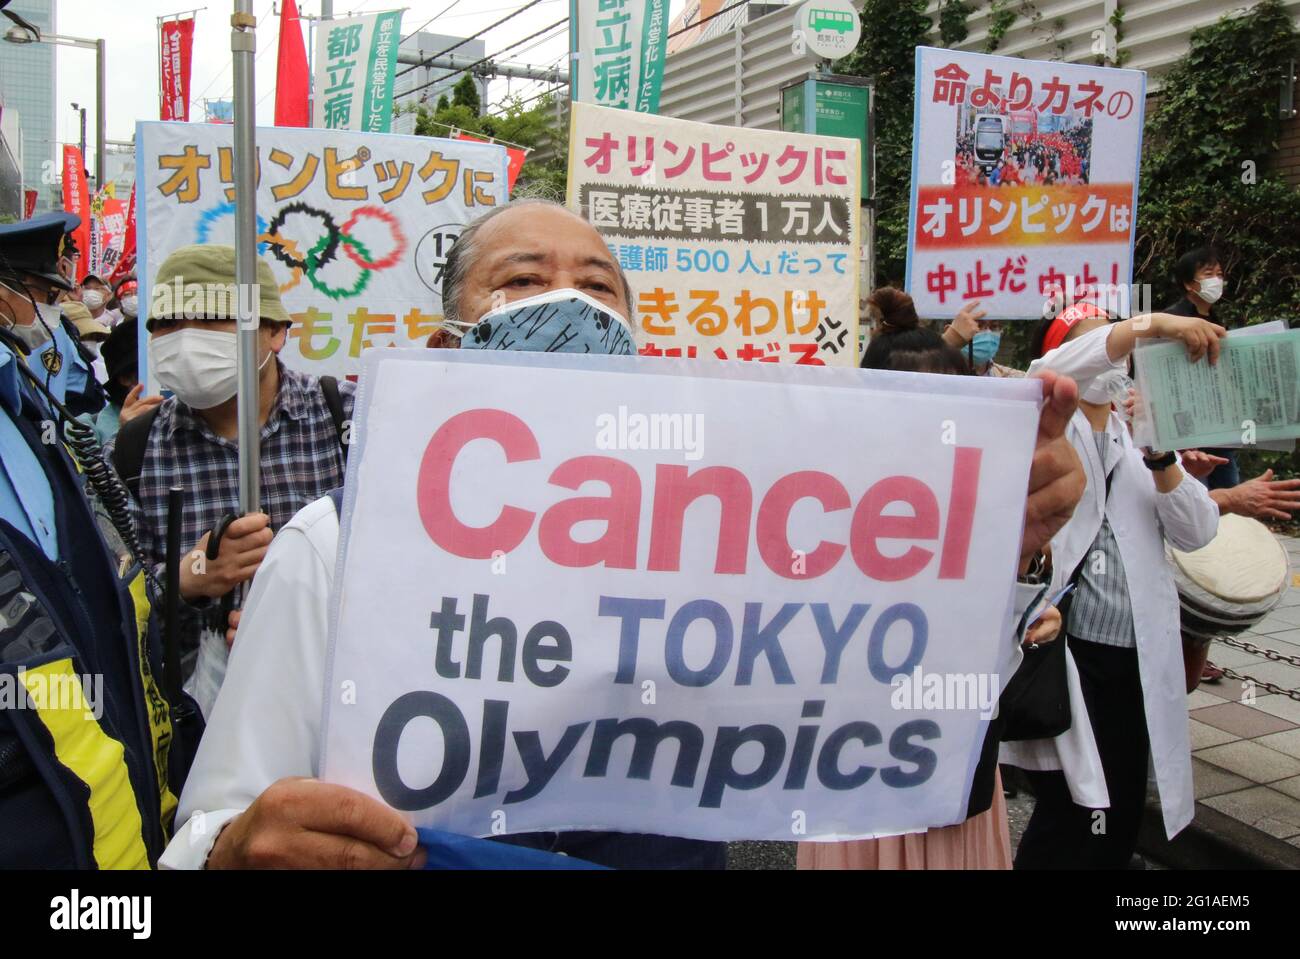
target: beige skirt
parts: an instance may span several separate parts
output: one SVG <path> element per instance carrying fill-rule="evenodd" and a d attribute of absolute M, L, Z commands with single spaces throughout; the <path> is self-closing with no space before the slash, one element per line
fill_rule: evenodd
<path fill-rule="evenodd" d="M 798 844 L 797 869 L 922 870 L 957 869 L 1010 869 L 1012 863 L 1006 806 L 999 773 L 995 775 L 992 806 L 988 810 L 960 824 L 931 829 L 925 832 L 870 840 L 824 843 L 804 842 Z"/>

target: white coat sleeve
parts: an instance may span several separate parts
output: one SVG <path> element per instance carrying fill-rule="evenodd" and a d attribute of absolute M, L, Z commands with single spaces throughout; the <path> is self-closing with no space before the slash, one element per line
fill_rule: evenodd
<path fill-rule="evenodd" d="M 1032 362 L 1028 370 L 1029 375 L 1048 369 L 1071 378 L 1078 384 L 1080 395 L 1084 392 L 1093 379 L 1112 369 L 1127 369 L 1127 356 L 1111 361 L 1107 352 L 1107 342 L 1112 326 L 1108 325 L 1091 331 L 1051 351 L 1045 356 Z"/>
<path fill-rule="evenodd" d="M 1156 493 L 1156 512 L 1166 541 L 1174 548 L 1185 551 L 1197 550 L 1207 545 L 1216 536 L 1220 512 L 1204 484 L 1184 472 L 1183 476 L 1177 487 L 1167 493 Z"/>
<path fill-rule="evenodd" d="M 221 827 L 244 810 L 271 784 L 284 777 L 314 777 L 318 774 L 322 696 L 327 645 L 328 600 L 335 559 L 333 550 L 322 550 L 320 541 L 337 542 L 337 520 L 332 503 L 324 498 L 308 505 L 276 536 L 255 578 L 243 613 L 225 677 L 180 800 L 177 822 L 182 823 L 160 860 L 161 868 L 201 868 Z M 315 524 L 334 524 L 333 536 L 312 536 Z"/>

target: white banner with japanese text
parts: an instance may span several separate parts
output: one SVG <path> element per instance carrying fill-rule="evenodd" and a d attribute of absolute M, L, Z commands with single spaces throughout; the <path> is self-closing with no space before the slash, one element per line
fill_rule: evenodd
<path fill-rule="evenodd" d="M 704 361 L 463 350 L 367 354 L 344 504 L 324 697 L 322 776 L 380 799 L 421 825 L 477 836 L 544 830 L 599 829 L 711 839 L 830 839 L 915 831 L 964 820 L 988 722 L 1015 653 L 1013 590 L 1040 389 L 1031 381 Z"/>
<path fill-rule="evenodd" d="M 422 347 L 441 321 L 441 273 L 447 253 L 467 222 L 506 200 L 506 152 L 501 146 L 457 140 L 299 128 L 257 128 L 259 166 L 258 207 L 259 255 L 270 265 L 294 324 L 281 357 L 290 367 L 304 372 L 342 376 L 359 372 L 361 352 L 370 347 Z M 196 243 L 234 244 L 233 128 L 221 125 L 144 122 L 137 127 L 138 238 L 142 303 L 151 303 L 158 266 L 175 248 Z"/>
<path fill-rule="evenodd" d="M 568 202 L 604 236 L 626 272 L 634 293 L 634 312 L 643 354 L 823 365 L 856 366 L 860 243 L 860 144 L 849 139 L 711 125 L 574 103 L 569 150 Z"/>
<path fill-rule="evenodd" d="M 1073 297 L 1086 291 L 1114 290 L 1122 311 L 1129 306 L 1145 94 L 1145 72 L 1050 61 L 1046 62 L 922 47 L 916 49 L 915 119 L 906 285 L 922 317 L 953 318 L 965 303 L 978 299 L 992 318 L 1038 319 L 1053 292 Z"/>
<path fill-rule="evenodd" d="M 575 22 L 578 84 L 573 99 L 604 106 L 657 114 L 665 67 L 669 16 L 669 0 L 575 0 L 576 14 Z"/>
<path fill-rule="evenodd" d="M 321 22 L 317 24 L 314 63 L 312 125 L 321 128 L 357 130 L 385 134 L 391 129 L 394 75 L 397 68 L 402 10 Z"/>

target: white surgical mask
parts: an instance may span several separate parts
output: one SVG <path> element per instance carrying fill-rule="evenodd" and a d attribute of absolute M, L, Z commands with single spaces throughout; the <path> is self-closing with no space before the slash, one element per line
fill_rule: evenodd
<path fill-rule="evenodd" d="M 1099 405 L 1105 405 L 1113 402 L 1122 404 L 1123 398 L 1132 383 L 1124 369 L 1111 369 L 1094 378 L 1083 392 L 1081 397 L 1084 401 Z"/>
<path fill-rule="evenodd" d="M 235 396 L 238 387 L 237 356 L 237 332 L 187 328 L 163 336 L 151 338 L 149 342 L 150 360 L 162 388 L 172 391 L 183 402 L 195 410 L 211 409 Z M 259 366 L 259 371 L 271 357 L 269 353 Z"/>
<path fill-rule="evenodd" d="M 101 292 L 93 290 L 86 290 L 82 292 L 81 301 L 86 308 L 92 312 L 102 307 L 105 301 L 104 294 Z"/>
<path fill-rule="evenodd" d="M 18 325 L 11 327 L 10 331 L 21 339 L 31 353 L 39 349 L 51 340 L 51 333 L 62 326 L 62 314 L 59 307 L 37 302 L 35 306 L 38 314 L 29 325 Z"/>
<path fill-rule="evenodd" d="M 1199 294 L 1202 300 L 1211 305 L 1217 302 L 1222 297 L 1224 286 L 1224 280 L 1220 277 L 1209 277 L 1200 281 L 1199 288 Z"/>
<path fill-rule="evenodd" d="M 138 308 L 138 296 L 135 294 L 129 294 L 120 298 L 120 305 L 123 316 L 136 317 Z"/>

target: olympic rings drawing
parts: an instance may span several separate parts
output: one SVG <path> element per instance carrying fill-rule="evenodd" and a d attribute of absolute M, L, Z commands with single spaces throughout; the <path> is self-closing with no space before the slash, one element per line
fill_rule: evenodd
<path fill-rule="evenodd" d="M 342 240 L 345 254 L 359 266 L 371 270 L 385 269 L 399 262 L 406 249 L 406 239 L 400 228 L 396 217 L 379 207 L 369 205 L 357 208 L 342 227 Z M 356 254 L 357 243 L 351 235 L 351 230 L 363 215 L 375 218 L 388 225 L 394 244 L 393 250 L 387 255 L 376 261 L 370 261 L 368 252 L 364 259 Z"/>
<path fill-rule="evenodd" d="M 315 252 L 318 256 L 313 268 L 325 265 L 335 257 L 341 236 L 340 232 L 332 217 L 328 212 L 311 207 L 307 203 L 298 202 L 288 204 L 280 209 L 264 232 L 280 234 L 289 215 L 297 213 L 320 218 L 327 231 L 323 238 L 327 242 L 314 244 L 305 259 L 293 258 L 283 246 L 272 249 L 273 255 L 283 264 L 291 268 L 297 267 L 305 270 L 308 266 L 308 261 Z"/>
<path fill-rule="evenodd" d="M 236 207 L 235 202 L 231 201 L 218 204 L 203 212 L 200 216 L 196 226 L 195 243 L 200 245 L 209 243 L 213 224 L 222 217 L 234 214 Z M 268 232 L 266 221 L 258 215 L 257 224 L 259 235 Z M 267 244 L 259 244 L 258 255 L 265 255 Z"/>
<path fill-rule="evenodd" d="M 264 234 L 258 236 L 259 242 L 263 241 L 272 246 L 282 246 L 293 256 L 297 256 L 299 247 L 295 241 L 286 239 L 276 234 Z M 303 268 L 293 267 L 289 281 L 278 286 L 279 292 L 283 294 L 299 285 L 303 276 Z"/>
<path fill-rule="evenodd" d="M 294 202 L 281 207 L 268 224 L 261 216 L 257 216 L 259 256 L 269 253 L 290 271 L 289 279 L 278 287 L 282 294 L 299 286 L 305 276 L 313 288 L 329 298 L 336 300 L 357 295 L 367 287 L 371 273 L 397 265 L 406 254 L 408 243 L 397 217 L 380 206 L 368 205 L 356 207 L 341 228 L 329 212 L 302 202 Z M 365 218 L 377 220 L 388 226 L 393 248 L 377 258 L 365 243 L 350 232 Z M 323 267 L 338 260 L 339 247 L 360 272 L 356 282 L 350 285 L 331 286 L 316 275 Z M 289 218 L 296 213 L 318 219 L 324 231 L 303 254 L 309 238 L 295 239 L 285 235 L 284 229 Z M 236 211 L 234 202 L 223 202 L 200 214 L 196 230 L 196 243 L 209 243 L 214 222 Z"/>
<path fill-rule="evenodd" d="M 365 289 L 373 270 L 363 268 L 354 287 L 331 287 L 316 278 L 317 266 L 309 266 L 304 271 L 312 286 L 321 293 L 334 300 L 355 296 Z M 324 235 L 308 253 L 307 258 L 309 265 L 313 256 L 318 254 L 330 237 Z M 349 237 L 348 242 L 356 247 L 365 259 L 370 259 L 370 252 L 360 241 Z"/>

